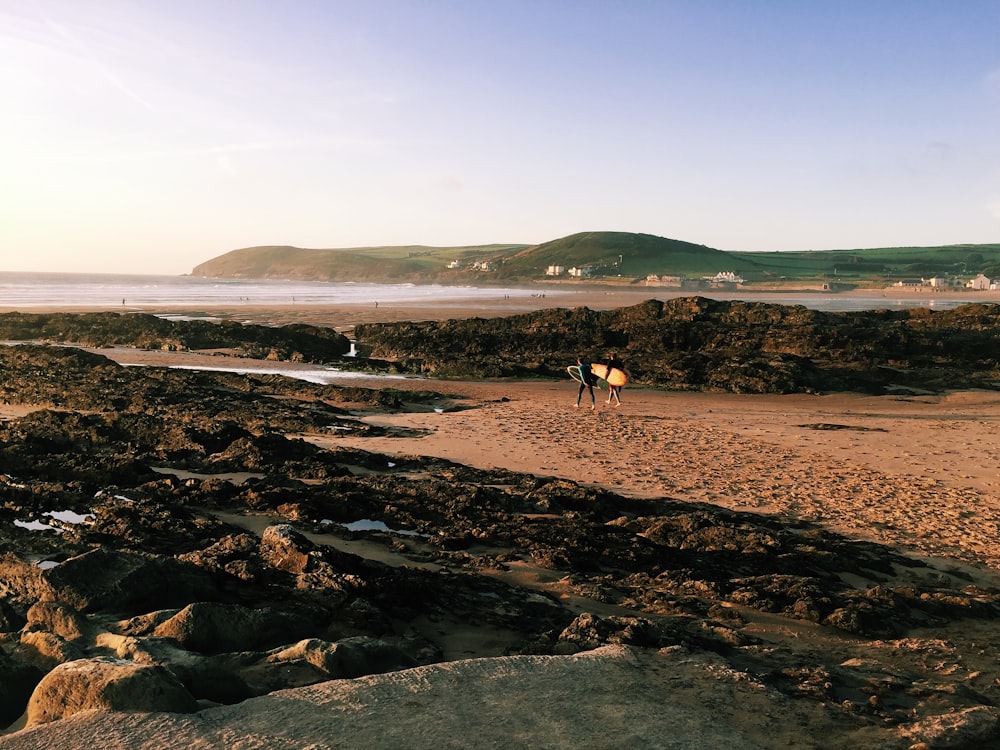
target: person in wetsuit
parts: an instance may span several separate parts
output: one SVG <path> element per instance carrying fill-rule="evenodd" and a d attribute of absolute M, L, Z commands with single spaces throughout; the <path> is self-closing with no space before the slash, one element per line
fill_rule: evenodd
<path fill-rule="evenodd" d="M 582 357 L 578 357 L 577 361 L 582 381 L 579 388 L 575 407 L 579 407 L 585 389 L 589 389 L 591 401 L 591 410 L 594 410 L 596 406 L 596 400 L 593 388 L 597 381 L 597 377 L 592 373 L 590 362 L 584 362 Z"/>
<path fill-rule="evenodd" d="M 621 405 L 621 386 L 610 385 L 610 379 L 612 370 L 616 369 L 625 374 L 624 363 L 617 357 L 617 353 L 612 352 L 609 357 L 604 363 L 607 368 L 607 378 L 609 381 L 609 395 L 607 403 L 611 404 L 614 398 L 618 406 Z"/>

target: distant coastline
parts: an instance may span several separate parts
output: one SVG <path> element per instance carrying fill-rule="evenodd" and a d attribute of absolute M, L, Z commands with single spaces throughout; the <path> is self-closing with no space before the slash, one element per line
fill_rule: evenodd
<path fill-rule="evenodd" d="M 896 287 L 830 291 L 807 287 L 741 287 L 734 289 L 681 290 L 635 283 L 553 282 L 507 287 L 499 286 L 391 284 L 214 279 L 185 276 L 152 276 L 109 274 L 56 274 L 0 273 L 0 313 L 88 312 L 147 313 L 168 316 L 276 324 L 304 323 L 347 330 L 360 323 L 499 317 L 554 307 L 608 309 L 637 305 L 648 300 L 698 296 L 722 300 L 738 300 L 805 307 L 831 312 L 921 307 L 947 309 L 970 303 L 1000 304 L 1000 292 Z"/>

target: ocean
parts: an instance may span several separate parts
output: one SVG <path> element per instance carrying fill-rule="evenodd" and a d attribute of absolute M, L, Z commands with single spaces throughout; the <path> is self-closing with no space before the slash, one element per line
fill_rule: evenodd
<path fill-rule="evenodd" d="M 401 284 L 343 283 L 299 281 L 218 279 L 186 276 L 59 273 L 0 272 L 0 306 L 28 310 L 32 308 L 69 306 L 123 308 L 149 306 L 227 305 L 240 303 L 266 305 L 297 304 L 331 305 L 342 304 L 402 303 L 432 300 L 467 300 L 527 297 L 539 294 L 538 290 L 513 288 Z M 561 292 L 545 290 L 545 295 L 557 297 Z"/>
<path fill-rule="evenodd" d="M 56 273 L 0 272 L 0 307 L 28 311 L 32 308 L 59 307 L 102 307 L 125 310 L 150 306 L 203 306 L 240 304 L 279 305 L 285 304 L 320 305 L 424 302 L 433 301 L 495 300 L 506 297 L 514 299 L 540 295 L 539 288 L 452 286 L 443 285 L 348 283 L 298 281 L 217 279 L 187 276 Z M 805 307 L 825 311 L 848 311 L 921 307 L 948 309 L 972 302 L 995 301 L 996 297 L 984 298 L 983 293 L 970 292 L 966 295 L 951 293 L 945 298 L 935 297 L 933 293 L 907 298 L 887 298 L 875 290 L 869 297 L 814 293 L 725 293 L 713 291 L 700 293 L 718 299 L 739 299 Z M 552 306 L 560 306 L 560 296 L 571 296 L 575 290 L 546 289 L 544 295 L 552 298 Z M 649 298 L 675 297 L 678 293 L 650 287 Z"/>

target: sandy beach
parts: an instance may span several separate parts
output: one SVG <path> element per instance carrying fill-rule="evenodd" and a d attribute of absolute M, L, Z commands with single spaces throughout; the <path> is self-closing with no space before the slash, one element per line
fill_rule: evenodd
<path fill-rule="evenodd" d="M 820 523 L 829 529 L 927 555 L 941 555 L 1000 569 L 999 523 L 1000 394 L 968 393 L 904 398 L 845 395 L 815 396 L 763 396 L 665 393 L 626 388 L 621 408 L 600 402 L 597 411 L 574 407 L 575 387 L 567 383 L 469 384 L 453 387 L 485 403 L 480 408 L 454 413 L 422 413 L 372 418 L 375 423 L 395 427 L 419 437 L 362 438 L 336 437 L 339 443 L 395 455 L 431 455 L 482 468 L 500 467 L 541 476 L 556 476 L 635 497 L 663 497 Z"/>

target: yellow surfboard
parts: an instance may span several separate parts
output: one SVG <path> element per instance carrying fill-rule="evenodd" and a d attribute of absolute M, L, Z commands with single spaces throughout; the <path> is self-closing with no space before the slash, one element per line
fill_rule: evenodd
<path fill-rule="evenodd" d="M 614 368 L 609 375 L 607 365 L 596 363 L 591 363 L 591 370 L 595 376 L 606 381 L 610 386 L 622 386 L 626 384 L 627 378 L 624 372 L 619 369 Z"/>

